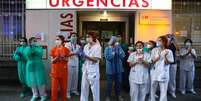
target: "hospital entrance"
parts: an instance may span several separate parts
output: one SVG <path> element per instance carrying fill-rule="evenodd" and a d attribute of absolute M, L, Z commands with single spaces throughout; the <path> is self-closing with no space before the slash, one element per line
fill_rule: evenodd
<path fill-rule="evenodd" d="M 104 49 L 108 46 L 108 42 L 110 39 L 112 35 L 120 35 L 122 36 L 122 40 L 125 40 L 125 22 L 103 22 L 99 21 L 101 22 L 85 21 L 87 22 L 83 22 L 83 28 L 82 26 L 83 30 L 85 36 L 87 34 L 85 33 L 92 32 L 96 32 L 98 37 L 98 41 L 99 40 L 102 47 L 102 56 L 103 56 L 100 66 L 101 64 L 100 69 L 100 75 L 102 76 L 100 76 L 102 80 L 105 80 L 105 61 L 103 53 L 104 55 Z"/>

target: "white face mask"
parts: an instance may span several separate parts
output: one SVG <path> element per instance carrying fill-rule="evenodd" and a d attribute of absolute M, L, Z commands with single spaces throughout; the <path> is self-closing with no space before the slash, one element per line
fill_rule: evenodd
<path fill-rule="evenodd" d="M 162 46 L 161 42 L 157 42 L 157 47 L 161 47 Z"/>
<path fill-rule="evenodd" d="M 191 47 L 191 43 L 188 42 L 184 45 L 189 48 Z"/>
<path fill-rule="evenodd" d="M 147 48 L 149 48 L 149 49 L 153 47 L 151 46 L 153 45 L 147 44 Z"/>
<path fill-rule="evenodd" d="M 92 38 L 86 38 L 86 40 L 89 44 L 90 43 L 92 42 Z"/>
<path fill-rule="evenodd" d="M 62 44 L 61 40 L 56 40 L 55 43 L 57 46 L 61 45 Z"/>
<path fill-rule="evenodd" d="M 138 54 L 139 53 L 142 53 L 143 51 L 143 49 L 141 48 L 139 49 L 137 49 Z"/>

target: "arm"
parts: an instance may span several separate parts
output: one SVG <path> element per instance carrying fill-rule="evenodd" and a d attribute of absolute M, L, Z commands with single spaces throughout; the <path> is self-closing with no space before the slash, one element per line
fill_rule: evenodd
<path fill-rule="evenodd" d="M 197 57 L 197 55 L 195 49 L 191 49 L 190 53 L 193 57 L 195 60 Z"/>
<path fill-rule="evenodd" d="M 165 56 L 165 64 L 170 64 L 174 62 L 174 57 L 172 51 L 166 51 Z"/>
<path fill-rule="evenodd" d="M 111 60 L 114 58 L 114 55 L 112 51 L 109 51 L 112 49 L 108 48 L 105 48 L 104 53 L 104 55 L 105 59 L 110 61 Z"/>
<path fill-rule="evenodd" d="M 125 54 L 124 50 L 120 47 L 119 46 L 118 51 L 119 49 L 118 54 L 122 60 L 124 59 L 125 55 Z"/>
<path fill-rule="evenodd" d="M 19 61 L 21 57 L 19 53 L 19 48 L 17 48 L 14 53 L 13 55 L 13 59 L 16 61 Z"/>

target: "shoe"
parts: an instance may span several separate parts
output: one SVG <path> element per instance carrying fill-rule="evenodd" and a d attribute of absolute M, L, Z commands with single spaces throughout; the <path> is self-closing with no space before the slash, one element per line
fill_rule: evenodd
<path fill-rule="evenodd" d="M 71 95 L 69 94 L 67 94 L 67 98 L 70 99 L 71 97 Z"/>
<path fill-rule="evenodd" d="M 187 93 L 185 91 L 181 91 L 181 94 L 184 95 Z"/>
<path fill-rule="evenodd" d="M 107 96 L 105 101 L 110 101 L 110 98 L 108 97 Z"/>
<path fill-rule="evenodd" d="M 19 97 L 22 98 L 26 97 L 25 96 L 24 92 L 23 94 L 22 92 Z"/>
<path fill-rule="evenodd" d="M 37 101 L 38 96 L 37 98 L 37 96 L 33 96 L 30 101 Z"/>
<path fill-rule="evenodd" d="M 155 94 L 155 98 L 159 98 L 159 96 Z"/>
<path fill-rule="evenodd" d="M 189 92 L 195 95 L 198 94 L 193 90 L 192 90 Z"/>
<path fill-rule="evenodd" d="M 174 98 L 176 98 L 176 94 L 175 93 L 171 93 L 171 96 Z"/>
<path fill-rule="evenodd" d="M 124 101 L 123 97 L 121 96 L 119 96 L 118 99 L 118 101 Z"/>
<path fill-rule="evenodd" d="M 71 92 L 77 96 L 79 96 L 79 92 L 77 91 L 75 91 Z"/>
<path fill-rule="evenodd" d="M 47 96 L 41 96 L 41 100 L 39 101 L 46 101 L 47 100 Z"/>

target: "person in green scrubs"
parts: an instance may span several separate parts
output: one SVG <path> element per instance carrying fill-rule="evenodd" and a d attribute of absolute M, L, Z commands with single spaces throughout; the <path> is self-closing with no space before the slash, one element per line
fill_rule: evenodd
<path fill-rule="evenodd" d="M 29 40 L 29 46 L 27 47 L 26 48 L 24 52 L 27 59 L 26 72 L 27 73 L 26 80 L 28 87 L 31 87 L 33 95 L 31 99 L 31 101 L 36 101 L 39 96 L 41 99 L 41 101 L 46 101 L 47 96 L 46 91 L 46 76 L 45 67 L 42 58 L 43 54 L 43 50 L 41 46 L 37 43 L 37 41 L 35 37 L 31 37 Z"/>
<path fill-rule="evenodd" d="M 82 72 L 82 65 L 83 65 L 85 60 L 83 58 L 79 58 L 79 75 L 78 79 L 79 77 L 78 82 L 78 90 L 81 94 L 81 86 Z M 86 41 L 84 37 L 82 39 L 81 37 L 80 43 L 81 49 L 80 47 L 81 50 L 79 51 L 83 50 L 84 47 L 86 43 Z"/>
<path fill-rule="evenodd" d="M 18 77 L 21 84 L 22 90 L 21 88 L 20 94 L 20 98 L 24 98 L 26 94 L 30 91 L 30 88 L 27 86 L 26 81 L 26 65 L 27 61 L 24 54 L 24 51 L 27 46 L 27 39 L 24 37 L 23 37 L 19 39 L 19 45 L 16 49 L 13 55 L 13 58 L 17 63 Z"/>

